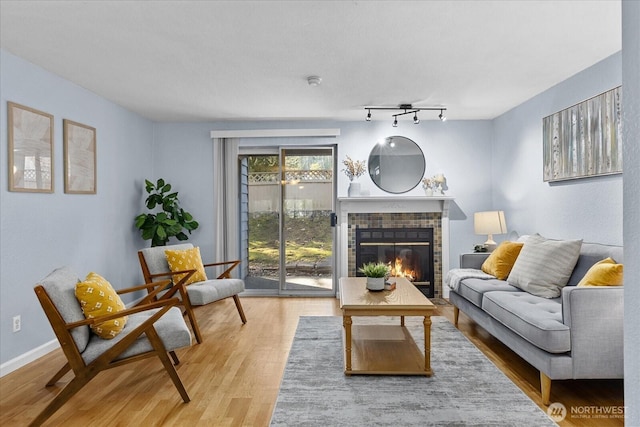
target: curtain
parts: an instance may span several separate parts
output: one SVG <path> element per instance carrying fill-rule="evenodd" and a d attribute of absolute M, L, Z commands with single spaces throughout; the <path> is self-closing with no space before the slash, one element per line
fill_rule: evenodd
<path fill-rule="evenodd" d="M 239 209 L 238 149 L 238 140 L 234 138 L 213 138 L 214 196 L 213 224 L 214 222 L 213 251 L 214 262 L 240 259 L 240 234 L 238 221 Z M 239 270 L 234 268 L 233 276 L 237 278 Z"/>

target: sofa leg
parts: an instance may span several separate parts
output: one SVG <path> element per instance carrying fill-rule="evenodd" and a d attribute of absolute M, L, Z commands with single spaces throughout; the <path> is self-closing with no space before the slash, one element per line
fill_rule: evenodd
<path fill-rule="evenodd" d="M 547 407 L 550 403 L 550 398 L 551 380 L 549 377 L 542 372 L 540 372 L 541 392 L 542 403 Z"/>
<path fill-rule="evenodd" d="M 454 313 L 454 324 L 457 328 L 458 324 L 459 314 L 459 309 L 458 307 L 454 305 L 454 309 L 453 307 Z"/>

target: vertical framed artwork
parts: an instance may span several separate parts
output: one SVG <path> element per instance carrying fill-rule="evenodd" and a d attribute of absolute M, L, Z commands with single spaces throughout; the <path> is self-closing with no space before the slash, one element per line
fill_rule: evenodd
<path fill-rule="evenodd" d="M 622 172 L 621 109 L 621 86 L 611 90 L 544 118 L 543 123 L 543 178 L 545 182 L 550 182 L 604 175 L 618 174 Z"/>
<path fill-rule="evenodd" d="M 49 114 L 21 105 L 8 101 L 8 153 L 9 191 L 54 193 L 53 179 L 53 116 Z"/>
<path fill-rule="evenodd" d="M 65 170 L 64 177 L 65 193 L 78 194 L 96 194 L 96 129 L 70 120 L 63 119 L 64 141 L 64 162 Z"/>

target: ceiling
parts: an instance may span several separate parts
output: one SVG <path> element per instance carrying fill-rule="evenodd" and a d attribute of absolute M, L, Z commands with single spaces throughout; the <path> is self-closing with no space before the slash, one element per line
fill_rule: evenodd
<path fill-rule="evenodd" d="M 621 49 L 621 1 L 299 1 L 0 1 L 0 47 L 153 121 L 280 120 L 319 119 L 364 120 L 364 106 L 392 106 L 403 104 L 425 107 L 446 107 L 449 119 L 465 120 L 493 118 Z M 318 75 L 323 79 L 319 86 L 309 86 L 307 76 Z M 372 112 L 374 119 L 391 120 L 390 112 Z M 438 112 L 422 112 L 420 119 L 437 119 Z"/>

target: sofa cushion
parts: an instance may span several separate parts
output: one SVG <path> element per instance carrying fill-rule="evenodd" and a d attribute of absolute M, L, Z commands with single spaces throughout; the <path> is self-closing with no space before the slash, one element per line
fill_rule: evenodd
<path fill-rule="evenodd" d="M 514 292 L 494 291 L 496 292 L 485 292 L 482 303 L 482 308 L 491 316 L 532 344 L 551 353 L 563 353 L 571 350 L 570 329 L 567 325 L 563 324 L 561 298 L 549 299 L 540 297 L 524 292 Z"/>
<path fill-rule="evenodd" d="M 190 302 L 193 305 L 203 305 L 241 293 L 245 290 L 245 285 L 242 279 L 215 279 L 202 282 L 198 282 L 186 287 Z"/>
<path fill-rule="evenodd" d="M 623 265 L 615 263 L 615 261 L 609 257 L 593 265 L 588 271 L 582 280 L 578 283 L 577 287 L 594 286 L 619 286 L 623 285 Z"/>
<path fill-rule="evenodd" d="M 532 236 L 525 243 L 507 279 L 509 283 L 529 293 L 546 298 L 555 298 L 559 296 L 561 288 L 567 284 L 580 254 L 582 240 L 549 240 L 539 237 Z"/>
<path fill-rule="evenodd" d="M 494 291 L 523 292 L 517 288 L 508 284 L 507 282 L 502 280 L 492 279 L 467 278 L 461 281 L 456 292 L 478 307 L 482 308 L 482 299 L 485 292 Z"/>
<path fill-rule="evenodd" d="M 494 250 L 484 262 L 481 267 L 481 270 L 486 273 L 494 276 L 500 280 L 505 280 L 508 276 L 522 248 L 524 243 L 516 242 L 504 241 Z"/>
<path fill-rule="evenodd" d="M 617 263 L 624 264 L 623 255 L 623 247 L 620 246 L 606 245 L 595 243 L 583 243 L 580 251 L 580 255 L 567 286 L 573 286 L 577 285 L 591 267 L 596 263 L 608 257 L 612 258 Z"/>

